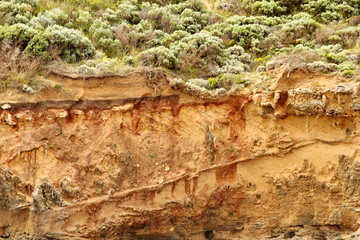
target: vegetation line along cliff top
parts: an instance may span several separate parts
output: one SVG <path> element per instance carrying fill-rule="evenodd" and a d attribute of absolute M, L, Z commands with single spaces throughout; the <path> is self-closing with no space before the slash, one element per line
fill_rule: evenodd
<path fill-rule="evenodd" d="M 143 66 L 164 68 L 175 81 L 191 90 L 220 94 L 232 89 L 241 89 L 250 85 L 266 90 L 269 76 L 265 73 L 274 69 L 283 68 L 289 72 L 296 69 L 341 75 L 346 78 L 358 78 L 360 57 L 359 37 L 360 33 L 360 0 L 260 0 L 235 0 L 223 1 L 177 0 L 171 1 L 111 0 L 107 1 L 91 0 L 82 1 L 78 0 L 0 0 L 0 87 L 2 92 L 11 86 L 32 94 L 41 88 L 54 87 L 43 79 L 49 68 L 61 69 L 87 77 L 123 73 Z"/>

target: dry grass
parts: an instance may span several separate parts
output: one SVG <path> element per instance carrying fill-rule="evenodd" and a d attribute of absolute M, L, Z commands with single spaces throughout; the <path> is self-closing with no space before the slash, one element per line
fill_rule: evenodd
<path fill-rule="evenodd" d="M 45 58 L 41 57 L 31 58 L 25 55 L 18 44 L 14 44 L 10 41 L 4 40 L 0 46 L 0 78 L 3 79 L 15 74 L 25 74 L 28 76 L 34 75 L 46 61 Z"/>
<path fill-rule="evenodd" d="M 46 62 L 46 59 L 43 57 L 39 57 L 31 58 L 25 55 L 22 50 L 20 45 L 13 42 L 9 40 L 4 40 L 0 45 L 0 88 L 2 91 L 10 84 L 16 85 L 20 83 L 27 83 L 23 80 L 29 79 L 37 73 L 42 67 Z"/>
<path fill-rule="evenodd" d="M 122 25 L 121 25 L 116 28 L 114 33 L 114 37 L 121 42 L 121 44 L 125 45 L 129 44 L 130 40 L 129 38 L 129 34 L 131 30 L 129 27 Z"/>

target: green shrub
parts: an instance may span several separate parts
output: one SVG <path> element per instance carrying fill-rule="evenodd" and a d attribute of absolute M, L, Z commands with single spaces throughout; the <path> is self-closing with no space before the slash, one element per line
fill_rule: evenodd
<path fill-rule="evenodd" d="M 160 29 L 168 33 L 172 32 L 176 29 L 179 18 L 176 14 L 174 14 L 165 7 L 159 7 L 158 5 L 154 4 L 153 5 L 149 5 L 145 6 L 145 7 L 146 14 L 142 13 L 147 17 L 144 17 L 145 20 L 149 20 L 155 29 Z M 146 7 L 147 7 L 149 8 L 147 10 Z"/>
<path fill-rule="evenodd" d="M 40 56 L 47 57 L 49 56 L 48 52 L 49 44 L 47 40 L 41 35 L 35 35 L 29 42 L 27 45 L 27 47 L 25 49 L 25 53 L 29 56 L 31 57 L 36 56 Z"/>
<path fill-rule="evenodd" d="M 218 78 L 218 87 L 221 88 L 230 89 L 233 85 L 237 84 L 245 86 L 243 87 L 250 85 L 250 81 L 243 78 L 242 75 L 238 74 L 224 73 L 226 74 L 219 75 Z"/>
<path fill-rule="evenodd" d="M 119 5 L 118 4 L 118 9 L 117 14 L 119 17 L 119 18 L 127 21 L 132 24 L 136 24 L 140 22 L 140 9 L 135 5 L 137 4 L 133 3 L 127 2 L 129 3 L 123 3 Z"/>
<path fill-rule="evenodd" d="M 216 87 L 216 83 L 213 82 L 214 86 L 211 86 L 211 82 L 212 80 L 209 81 L 205 79 L 199 78 L 196 78 L 192 79 L 188 79 L 186 82 L 186 86 L 197 89 L 208 90 L 209 90 L 213 87 Z M 216 81 L 215 78 L 214 81 Z"/>
<path fill-rule="evenodd" d="M 27 25 L 33 27 L 35 29 L 42 31 L 48 27 L 50 26 L 55 25 L 55 21 L 52 19 L 48 17 L 42 15 L 42 16 L 33 17 L 29 22 Z"/>
<path fill-rule="evenodd" d="M 77 12 L 76 10 L 73 14 L 75 18 L 75 24 L 77 28 L 82 29 L 86 31 L 89 30 L 90 26 L 93 21 L 92 15 L 87 11 L 79 10 Z"/>
<path fill-rule="evenodd" d="M 163 41 L 169 34 L 166 33 L 161 30 L 153 30 L 155 31 L 151 32 L 150 40 L 148 41 L 144 44 L 147 48 L 151 48 L 161 46 Z"/>
<path fill-rule="evenodd" d="M 163 67 L 171 69 L 175 68 L 177 64 L 177 60 L 173 52 L 169 49 L 163 46 L 159 46 L 161 47 L 152 48 L 145 51 L 140 54 L 139 57 L 141 64 L 145 66 Z"/>
<path fill-rule="evenodd" d="M 11 0 L 13 1 L 0 1 L 0 24 L 6 24 L 25 23 L 27 22 L 35 15 L 37 6 L 37 1 L 17 1 Z"/>
<path fill-rule="evenodd" d="M 330 37 L 330 40 L 334 41 L 339 42 L 345 47 L 349 48 L 355 45 L 356 41 L 360 36 L 360 27 L 347 27 L 349 28 L 342 29 L 335 32 L 333 36 Z"/>
<path fill-rule="evenodd" d="M 229 57 L 221 68 L 215 68 L 214 72 L 212 73 L 215 75 L 226 73 L 236 74 L 240 74 L 250 70 L 250 66 L 253 62 L 250 55 L 246 53 L 242 47 L 238 46 L 234 46 L 227 49 Z"/>
<path fill-rule="evenodd" d="M 208 81 L 210 87 L 212 88 L 216 88 L 218 85 L 218 79 L 216 78 L 209 78 Z"/>
<path fill-rule="evenodd" d="M 115 40 L 111 38 L 101 38 L 97 41 L 96 46 L 96 47 L 101 49 L 106 55 L 108 57 L 117 57 L 123 51 L 123 47 L 120 42 L 119 40 Z"/>
<path fill-rule="evenodd" d="M 316 30 L 320 25 L 316 21 L 312 19 L 310 15 L 305 13 L 301 13 L 294 15 L 291 20 L 279 26 L 280 30 L 277 35 L 280 39 L 281 42 L 288 44 L 293 44 L 299 39 L 303 38 L 307 39 L 311 39 Z"/>
<path fill-rule="evenodd" d="M 146 48 L 147 42 L 151 40 L 153 37 L 153 31 L 154 31 L 149 21 L 145 20 L 143 20 L 138 24 L 133 26 L 125 23 L 120 24 L 115 31 L 115 35 L 118 40 L 124 45 L 129 45 L 134 48 L 138 48 L 141 50 L 145 50 Z"/>
<path fill-rule="evenodd" d="M 102 38 L 113 38 L 113 36 L 111 26 L 109 22 L 105 20 L 105 21 L 101 19 L 96 19 L 91 26 L 89 30 L 92 40 L 96 42 L 100 40 Z"/>
<path fill-rule="evenodd" d="M 29 21 L 28 25 L 36 29 L 41 31 L 45 29 L 50 26 L 57 25 L 55 24 L 64 26 L 68 21 L 68 15 L 58 8 L 54 8 L 56 9 L 49 10 L 42 13 L 35 17 L 34 17 Z"/>
<path fill-rule="evenodd" d="M 185 9 L 180 15 L 178 24 L 177 25 L 177 29 L 186 31 L 190 33 L 195 33 L 200 31 L 207 25 L 210 18 L 210 14 L 209 13 L 204 11 L 200 12 L 194 11 L 190 9 Z"/>
<path fill-rule="evenodd" d="M 82 61 L 78 63 L 72 64 L 68 64 L 61 66 L 67 71 L 68 71 L 83 75 L 89 77 L 110 74 L 117 74 L 127 70 L 126 69 L 123 65 L 118 59 L 100 58 L 98 59 Z"/>
<path fill-rule="evenodd" d="M 283 6 L 280 6 L 277 2 L 273 1 L 268 1 L 262 0 L 264 1 L 257 1 L 252 5 L 251 9 L 253 14 L 258 14 L 268 16 L 277 16 L 281 15 L 287 11 L 287 8 Z"/>
<path fill-rule="evenodd" d="M 179 67 L 181 71 L 186 71 L 192 68 L 195 70 L 205 73 L 208 73 L 217 66 L 222 67 L 229 58 L 229 55 L 225 48 L 221 39 L 217 37 L 213 36 L 208 33 L 204 32 L 200 32 L 195 34 L 185 37 L 178 42 L 173 43 L 170 48 L 174 53 L 177 57 L 179 61 Z"/>
<path fill-rule="evenodd" d="M 23 24 L 13 24 L 15 25 L 7 26 L 8 25 L 2 26 L 0 24 L 0 42 L 4 39 L 10 39 L 18 42 L 22 42 L 26 44 L 31 39 L 36 35 L 38 34 L 38 31 L 37 31 L 33 28 Z"/>
<path fill-rule="evenodd" d="M 247 16 L 235 15 L 230 17 L 225 20 L 225 23 L 228 24 L 235 25 L 233 24 L 242 25 L 257 24 L 261 25 L 270 26 L 275 26 L 285 22 L 285 19 L 281 17 L 277 17 L 257 16 Z"/>
<path fill-rule="evenodd" d="M 95 49 L 90 40 L 86 37 L 78 30 L 70 29 L 58 25 L 54 25 L 47 28 L 43 36 L 49 41 L 51 45 L 57 48 L 60 52 L 60 57 L 66 61 L 70 63 L 79 61 L 85 59 L 87 59 L 95 55 Z"/>
<path fill-rule="evenodd" d="M 60 25 L 65 25 L 67 23 L 68 19 L 68 15 L 62 10 L 58 8 L 53 8 L 55 9 L 48 10 L 39 15 L 42 16 L 52 19 L 55 23 L 55 24 Z"/>
<path fill-rule="evenodd" d="M 342 71 L 351 70 L 355 70 L 357 66 L 353 62 L 349 61 L 346 61 L 338 65 L 338 70 Z"/>
<path fill-rule="evenodd" d="M 168 47 L 172 44 L 180 40 L 185 37 L 190 36 L 191 34 L 185 31 L 180 30 L 176 30 L 171 34 L 164 35 L 162 39 L 161 40 L 160 44 L 165 46 Z"/>
<path fill-rule="evenodd" d="M 94 21 L 94 22 L 89 29 L 89 32 L 96 48 L 100 49 L 109 57 L 114 57 L 118 56 L 123 49 L 122 50 L 122 45 L 120 41 L 113 38 L 113 29 L 111 25 L 107 20 L 98 19 Z"/>

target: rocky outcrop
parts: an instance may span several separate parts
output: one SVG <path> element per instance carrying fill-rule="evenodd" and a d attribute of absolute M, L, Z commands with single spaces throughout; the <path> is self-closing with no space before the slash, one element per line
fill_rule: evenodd
<path fill-rule="evenodd" d="M 47 178 L 43 178 L 40 184 L 36 185 L 33 192 L 32 191 L 33 204 L 32 208 L 29 209 L 36 212 L 41 211 L 52 208 L 52 207 L 57 206 L 63 207 L 68 205 L 63 201 L 59 191 L 51 184 L 48 182 Z"/>
<path fill-rule="evenodd" d="M 198 98 L 168 86 L 167 78 L 160 78 L 156 95 L 146 83 L 146 76 L 139 74 L 133 76 L 113 77 L 98 79 L 77 80 L 53 76 L 52 80 L 63 84 L 65 92 L 52 94 L 39 92 L 30 96 L 27 102 L 16 99 L 5 99 L 0 105 L 8 104 L 1 112 L 0 169 L 0 237 L 20 239 L 23 235 L 51 239 L 287 239 L 357 239 L 360 225 L 360 195 L 359 115 L 356 105 L 360 98 L 357 82 L 338 83 L 322 88 L 300 87 L 295 82 L 277 83 L 278 88 L 263 91 L 233 92 L 227 95 Z"/>
<path fill-rule="evenodd" d="M 20 179 L 7 169 L 1 166 L 0 171 L 0 194 L 0 208 L 4 210 L 11 210 L 25 206 L 26 206 L 26 198 L 24 193 L 29 191 L 31 188 L 31 186 L 27 186 L 22 184 Z"/>

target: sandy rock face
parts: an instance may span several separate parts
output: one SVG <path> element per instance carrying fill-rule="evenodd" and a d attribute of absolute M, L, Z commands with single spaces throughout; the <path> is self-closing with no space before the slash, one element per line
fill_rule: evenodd
<path fill-rule="evenodd" d="M 146 78 L 140 74 L 121 78 L 89 79 L 86 86 L 83 81 L 57 77 L 53 79 L 63 85 L 65 92 L 52 94 L 38 92 L 38 101 L 33 94 L 28 102 L 6 98 L 0 105 L 9 104 L 12 108 L 2 108 L 0 130 L 0 238 L 26 239 L 31 236 L 35 239 L 267 239 L 358 239 L 360 223 L 360 185 L 359 120 L 357 83 L 335 84 L 324 89 L 314 89 L 303 87 L 286 88 L 278 82 L 279 88 L 245 95 L 240 92 L 213 98 L 199 98 L 169 87 L 166 78 L 158 80 L 163 82 L 157 94 L 145 84 Z"/>
<path fill-rule="evenodd" d="M 4 168 L 0 168 L 0 184 L 1 196 L 0 203 L 1 209 L 8 210 L 12 210 L 17 208 L 25 203 L 26 201 L 25 195 L 21 193 L 21 192 L 25 190 L 26 186 L 22 186 L 21 184 L 21 180 L 17 177 L 12 174 L 8 169 Z"/>

